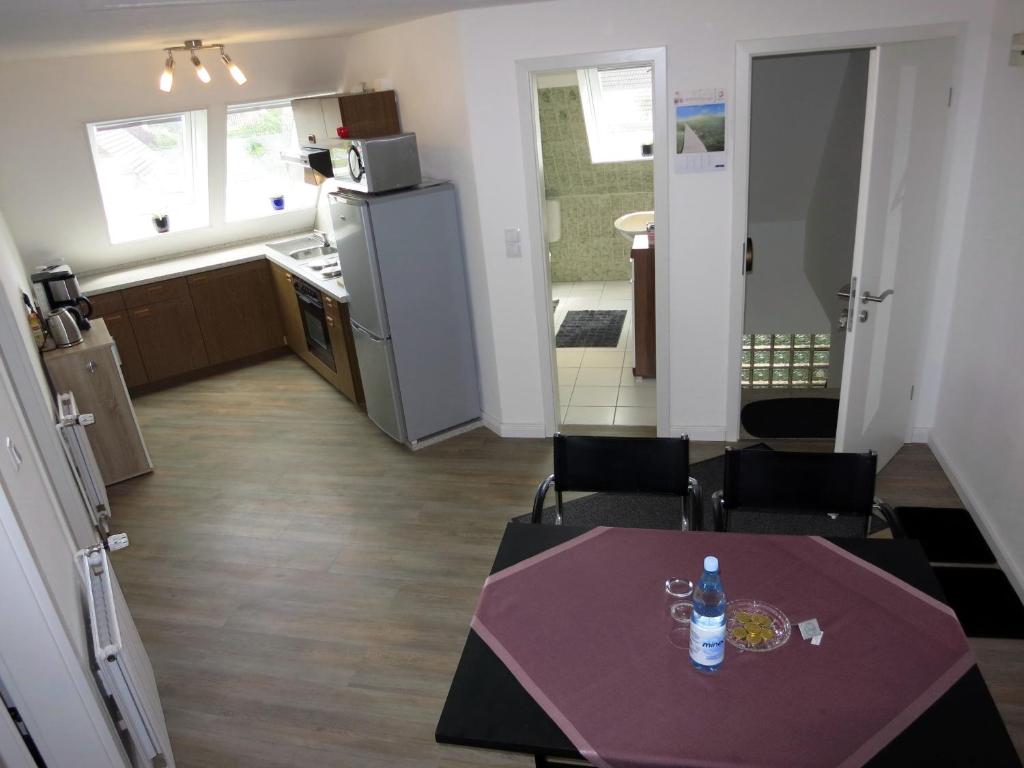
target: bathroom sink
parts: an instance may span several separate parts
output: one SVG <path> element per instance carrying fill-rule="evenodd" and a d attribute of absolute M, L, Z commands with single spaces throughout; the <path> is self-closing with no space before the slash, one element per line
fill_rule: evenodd
<path fill-rule="evenodd" d="M 646 233 L 648 224 L 654 222 L 655 215 L 654 211 L 630 212 L 621 216 L 614 221 L 614 227 L 618 233 L 631 242 L 636 235 L 642 234 Z"/>

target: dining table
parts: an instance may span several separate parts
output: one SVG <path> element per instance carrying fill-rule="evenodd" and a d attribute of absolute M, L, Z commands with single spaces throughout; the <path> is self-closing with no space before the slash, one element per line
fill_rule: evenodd
<path fill-rule="evenodd" d="M 434 734 L 439 743 L 533 755 L 539 765 L 550 759 L 581 759 L 603 768 L 658 766 L 912 766 L 1022 766 L 1021 762 L 963 633 L 919 544 L 911 539 L 857 539 L 596 528 L 510 522 L 504 530 Z M 686 647 L 668 640 L 679 627 L 666 631 L 664 579 L 682 576 L 697 582 L 704 553 L 719 556 L 727 598 L 761 599 L 781 609 L 793 621 L 789 638 L 779 649 L 764 653 L 743 652 L 729 645 L 721 671 L 709 674 L 691 668 Z M 802 638 L 796 623 L 812 618 L 820 619 L 820 645 Z"/>

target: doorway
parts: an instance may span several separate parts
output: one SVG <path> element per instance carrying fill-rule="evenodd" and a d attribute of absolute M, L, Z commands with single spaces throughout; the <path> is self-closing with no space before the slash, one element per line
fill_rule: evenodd
<path fill-rule="evenodd" d="M 617 63 L 539 72 L 533 77 L 539 175 L 541 179 L 545 267 L 551 307 L 551 336 L 547 343 L 554 346 L 558 424 L 574 431 L 643 427 L 654 433 L 657 426 L 657 391 L 653 288 L 654 167 L 653 65 L 649 63 Z"/>
<path fill-rule="evenodd" d="M 846 303 L 836 295 L 848 287 L 853 261 L 870 53 L 865 49 L 755 57 L 751 65 L 750 152 L 747 229 L 754 255 L 747 267 L 741 361 L 741 436 L 745 438 L 835 438 L 838 417 L 845 341 L 842 327 Z"/>
<path fill-rule="evenodd" d="M 825 387 L 838 377 L 839 389 L 834 445 L 838 451 L 876 451 L 880 470 L 910 438 L 913 394 L 916 388 L 928 295 L 936 255 L 946 157 L 950 154 L 946 127 L 952 98 L 953 63 L 960 29 L 951 26 L 755 41 L 739 45 L 737 52 L 737 127 L 734 210 L 737 242 L 749 247 L 748 191 L 752 190 L 754 74 L 759 57 L 857 50 L 869 47 L 862 139 L 847 141 L 860 150 L 852 263 L 842 282 L 835 285 L 839 315 L 826 340 L 829 368 L 838 363 L 838 345 L 843 345 L 841 376 L 824 373 Z M 730 369 L 736 383 L 727 390 L 728 438 L 740 437 L 745 351 L 751 352 L 751 368 L 758 345 L 756 335 L 745 333 L 744 308 L 751 260 L 747 259 L 732 284 Z M 775 360 L 775 334 L 771 332 L 770 343 L 762 333 L 762 350 L 767 346 Z M 746 335 L 750 335 L 750 350 L 741 349 Z M 782 376 L 779 389 L 792 386 Z M 759 267 L 754 245 L 753 272 Z M 825 234 L 844 231 L 833 225 Z"/>

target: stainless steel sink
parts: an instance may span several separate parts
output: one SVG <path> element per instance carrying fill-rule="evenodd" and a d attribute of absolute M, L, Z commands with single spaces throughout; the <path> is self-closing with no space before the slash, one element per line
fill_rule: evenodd
<path fill-rule="evenodd" d="M 301 249 L 286 254 L 290 257 L 297 260 L 304 260 L 316 257 L 336 254 L 337 250 L 332 246 L 317 246 L 309 248 Z"/>
<path fill-rule="evenodd" d="M 315 235 L 310 235 L 271 243 L 267 243 L 267 247 L 284 256 L 299 260 L 304 260 L 320 256 L 325 256 L 337 253 L 336 248 L 324 244 L 322 239 Z"/>

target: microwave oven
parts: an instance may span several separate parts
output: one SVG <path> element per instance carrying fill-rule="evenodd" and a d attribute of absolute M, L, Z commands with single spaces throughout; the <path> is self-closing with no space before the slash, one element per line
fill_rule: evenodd
<path fill-rule="evenodd" d="M 334 173 L 340 188 L 371 194 L 418 186 L 422 181 L 415 133 L 404 133 L 383 137 L 351 140 L 347 158 L 348 174 Z"/>

